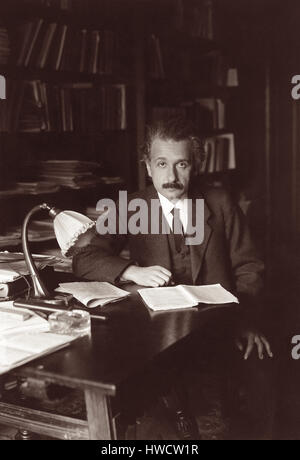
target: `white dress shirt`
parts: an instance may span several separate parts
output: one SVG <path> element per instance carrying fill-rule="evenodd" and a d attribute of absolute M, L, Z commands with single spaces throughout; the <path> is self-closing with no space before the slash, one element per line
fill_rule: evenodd
<path fill-rule="evenodd" d="M 179 215 L 183 228 L 185 234 L 187 230 L 188 220 L 188 200 L 187 198 L 183 198 L 179 200 L 175 204 L 170 201 L 165 197 L 158 192 L 158 194 L 160 201 L 163 213 L 171 230 L 172 230 L 173 226 L 173 213 L 172 215 L 173 208 L 175 208 L 179 209 Z"/>

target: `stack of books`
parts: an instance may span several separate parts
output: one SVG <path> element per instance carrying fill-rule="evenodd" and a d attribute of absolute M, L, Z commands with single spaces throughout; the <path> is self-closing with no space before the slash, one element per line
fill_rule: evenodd
<path fill-rule="evenodd" d="M 25 292 L 29 292 L 31 288 L 31 279 L 25 262 L 23 253 L 18 253 L 0 252 L 0 301 L 12 299 L 20 295 Z M 53 265 L 57 262 L 55 257 L 43 255 L 33 255 L 33 258 L 39 271 L 44 271 L 44 274 L 50 274 Z"/>

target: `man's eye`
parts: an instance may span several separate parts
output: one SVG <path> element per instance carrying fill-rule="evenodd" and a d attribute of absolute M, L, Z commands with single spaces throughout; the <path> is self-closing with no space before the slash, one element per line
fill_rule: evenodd
<path fill-rule="evenodd" d="M 157 166 L 161 167 L 165 167 L 166 165 L 166 163 L 162 161 L 161 161 L 157 163 Z"/>
<path fill-rule="evenodd" d="M 189 164 L 186 162 L 182 162 L 178 163 L 178 165 L 180 168 L 184 168 L 188 167 Z"/>

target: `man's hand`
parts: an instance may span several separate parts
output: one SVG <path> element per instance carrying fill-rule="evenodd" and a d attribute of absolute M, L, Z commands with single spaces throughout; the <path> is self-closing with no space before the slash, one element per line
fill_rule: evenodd
<path fill-rule="evenodd" d="M 161 266 L 139 267 L 134 265 L 130 265 L 122 274 L 121 279 L 127 281 L 132 281 L 139 285 L 151 287 L 157 287 L 167 285 L 171 279 L 172 273 L 168 270 Z"/>
<path fill-rule="evenodd" d="M 252 352 L 254 347 L 256 346 L 259 359 L 264 359 L 264 352 L 267 352 L 267 355 L 271 358 L 273 357 L 273 353 L 272 353 L 270 345 L 268 341 L 264 335 L 253 331 L 247 330 L 243 331 L 239 338 L 236 339 L 236 344 L 239 350 L 245 354 L 243 356 L 246 361 Z M 243 346 L 243 342 L 247 342 L 244 344 Z"/>

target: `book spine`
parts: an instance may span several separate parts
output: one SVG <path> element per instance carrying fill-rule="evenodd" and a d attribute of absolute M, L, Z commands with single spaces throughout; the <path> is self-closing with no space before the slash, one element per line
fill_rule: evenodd
<path fill-rule="evenodd" d="M 25 59 L 24 66 L 28 66 L 29 64 L 29 62 L 33 52 L 33 50 L 36 44 L 38 36 L 43 24 L 43 19 L 39 19 L 36 25 L 32 39 L 31 43 L 29 48 Z"/>
<path fill-rule="evenodd" d="M 54 36 L 57 26 L 56 22 L 49 25 L 49 28 L 46 37 L 45 36 L 44 46 L 42 47 L 39 59 L 39 66 L 40 68 L 44 68 L 48 57 L 49 52 Z"/>
<path fill-rule="evenodd" d="M 62 28 L 61 35 L 61 39 L 59 44 L 57 56 L 55 64 L 55 70 L 59 70 L 61 65 L 65 44 L 67 31 L 68 29 L 67 25 L 63 25 Z"/>

